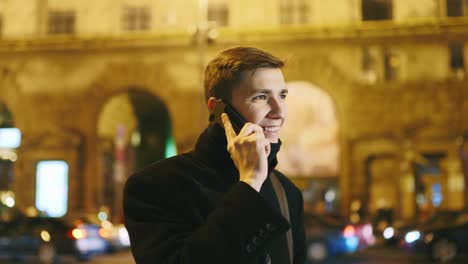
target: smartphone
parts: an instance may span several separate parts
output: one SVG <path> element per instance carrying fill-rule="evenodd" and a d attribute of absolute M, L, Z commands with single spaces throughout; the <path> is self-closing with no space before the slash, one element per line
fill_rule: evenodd
<path fill-rule="evenodd" d="M 233 128 L 236 133 L 238 134 L 244 125 L 245 125 L 246 121 L 242 115 L 238 112 L 228 103 L 221 99 L 220 99 L 216 101 L 216 104 L 213 112 L 210 116 L 210 122 L 219 124 L 220 126 L 224 128 L 224 127 L 223 123 L 221 119 L 221 115 L 222 113 L 226 113 L 229 117 Z"/>

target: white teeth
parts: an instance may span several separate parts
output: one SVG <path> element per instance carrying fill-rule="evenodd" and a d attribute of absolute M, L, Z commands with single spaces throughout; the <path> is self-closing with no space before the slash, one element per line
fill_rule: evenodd
<path fill-rule="evenodd" d="M 280 127 L 278 126 L 274 126 L 276 127 L 265 127 L 264 128 L 263 127 L 264 131 L 271 132 L 275 132 L 279 131 Z"/>

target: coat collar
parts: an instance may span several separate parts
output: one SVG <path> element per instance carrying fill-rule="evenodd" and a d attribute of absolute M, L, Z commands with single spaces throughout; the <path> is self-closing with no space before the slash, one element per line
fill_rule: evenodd
<path fill-rule="evenodd" d="M 226 179 L 229 183 L 233 183 L 239 181 L 239 173 L 233 162 L 227 149 L 227 142 L 224 130 L 221 126 L 215 124 L 209 126 L 202 132 L 197 141 L 195 146 L 194 153 L 195 157 L 206 166 L 215 170 L 217 174 L 226 175 Z M 277 163 L 276 155 L 279 150 L 281 143 L 276 144 L 272 144 L 272 150 L 269 158 L 269 173 L 276 167 Z"/>

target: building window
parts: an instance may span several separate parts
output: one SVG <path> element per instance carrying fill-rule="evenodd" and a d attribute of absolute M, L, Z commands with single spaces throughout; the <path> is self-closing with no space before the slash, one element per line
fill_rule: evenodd
<path fill-rule="evenodd" d="M 393 15 L 393 5 L 392 0 L 362 0 L 362 20 L 387 20 L 392 19 Z"/>
<path fill-rule="evenodd" d="M 465 77 L 465 73 L 464 52 L 464 48 L 463 44 L 459 43 L 454 43 L 449 45 L 450 57 L 450 66 L 452 77 L 456 79 L 463 80 Z"/>
<path fill-rule="evenodd" d="M 397 80 L 399 79 L 400 59 L 398 52 L 393 48 L 389 47 L 385 47 L 384 50 L 384 75 L 385 81 L 392 81 Z"/>
<path fill-rule="evenodd" d="M 290 24 L 307 24 L 309 21 L 310 9 L 309 0 L 280 0 L 280 23 L 285 25 Z"/>
<path fill-rule="evenodd" d="M 365 46 L 362 48 L 361 59 L 361 80 L 368 84 L 374 84 L 378 82 L 384 82 L 400 80 L 401 78 L 401 74 L 402 60 L 400 52 L 394 47 L 369 46 Z"/>
<path fill-rule="evenodd" d="M 51 34 L 71 34 L 75 32 L 75 22 L 76 20 L 74 11 L 66 10 L 62 11 L 49 11 L 48 18 L 48 33 Z"/>
<path fill-rule="evenodd" d="M 447 16 L 451 17 L 464 16 L 468 15 L 468 0 L 447 0 L 446 4 L 447 6 Z"/>
<path fill-rule="evenodd" d="M 362 77 L 363 81 L 367 83 L 372 84 L 376 82 L 378 78 L 377 61 L 377 54 L 374 53 L 375 49 L 373 50 L 369 47 L 364 47 L 362 50 Z"/>
<path fill-rule="evenodd" d="M 309 21 L 309 17 L 310 11 L 309 2 L 304 0 L 300 0 L 298 4 L 298 20 L 300 24 L 307 24 Z"/>
<path fill-rule="evenodd" d="M 225 4 L 220 3 L 218 4 L 210 4 L 208 8 L 208 21 L 216 24 L 216 26 L 227 26 L 229 21 L 229 17 L 228 6 Z"/>
<path fill-rule="evenodd" d="M 152 19 L 151 15 L 150 8 L 146 6 L 142 6 L 138 7 L 133 6 L 131 7 L 125 7 L 123 11 L 122 20 L 122 26 L 125 31 L 145 31 L 150 29 L 151 25 L 151 19 Z"/>

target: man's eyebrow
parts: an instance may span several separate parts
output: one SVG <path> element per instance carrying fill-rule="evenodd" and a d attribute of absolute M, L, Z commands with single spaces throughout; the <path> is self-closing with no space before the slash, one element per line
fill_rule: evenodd
<path fill-rule="evenodd" d="M 254 90 L 253 89 L 252 94 L 260 93 L 265 94 L 270 94 L 273 92 L 269 89 L 259 89 L 258 90 Z M 280 94 L 288 93 L 288 90 L 289 89 L 285 88 L 280 91 Z"/>

